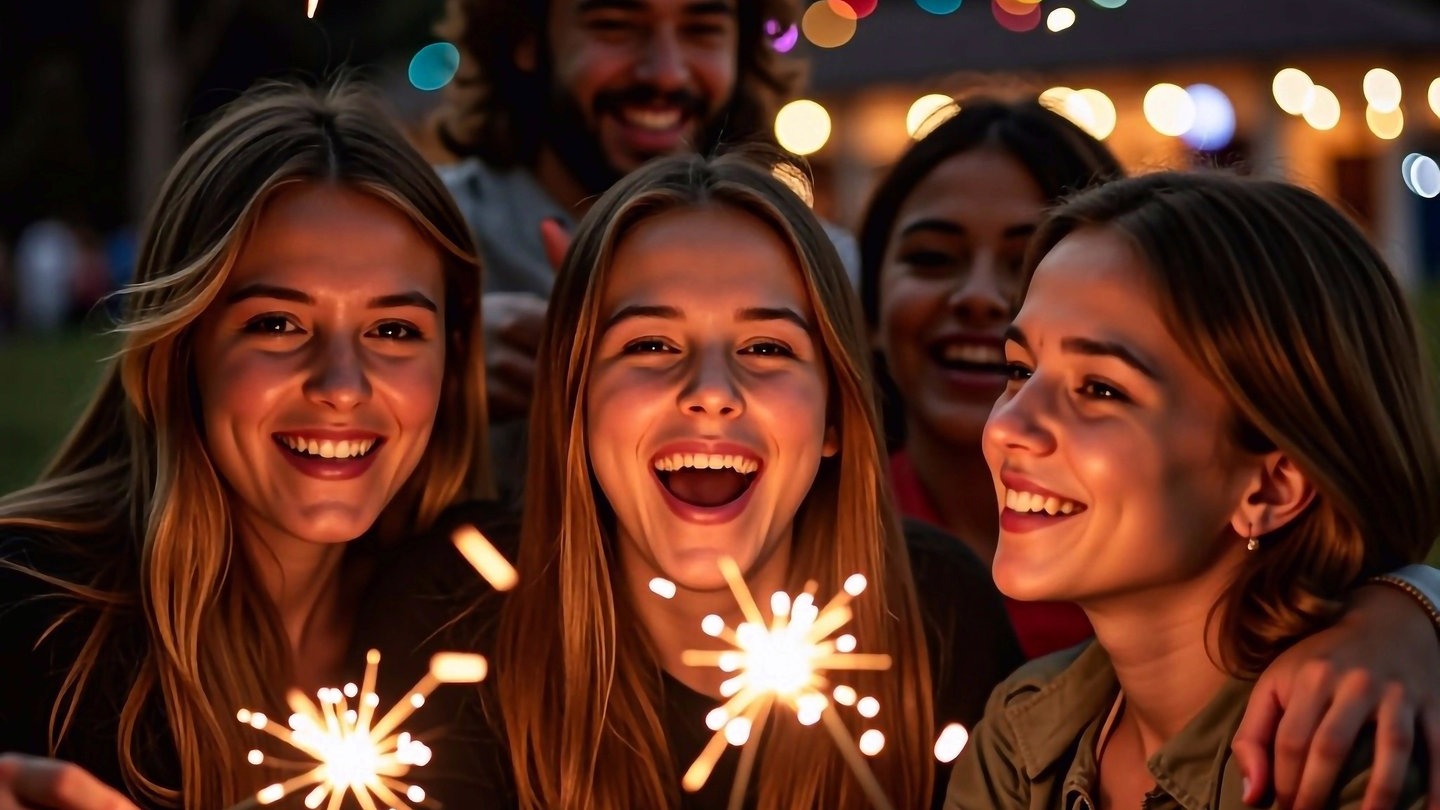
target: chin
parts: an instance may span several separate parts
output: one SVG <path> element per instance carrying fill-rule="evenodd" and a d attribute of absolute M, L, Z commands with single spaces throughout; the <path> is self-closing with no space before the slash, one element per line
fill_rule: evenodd
<path fill-rule="evenodd" d="M 992 568 L 992 577 L 998 590 L 1005 596 L 1015 600 L 1031 602 L 1038 601 L 1072 601 L 1071 595 L 1066 588 L 1056 587 L 1057 583 L 1052 582 L 1053 577 L 1038 573 L 1034 567 L 1012 557 L 1007 558 L 1002 551 L 997 553 Z"/>

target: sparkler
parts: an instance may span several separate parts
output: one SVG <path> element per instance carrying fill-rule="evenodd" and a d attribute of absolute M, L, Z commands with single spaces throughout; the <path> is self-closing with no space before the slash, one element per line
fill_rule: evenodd
<path fill-rule="evenodd" d="M 303 773 L 260 790 L 253 799 L 261 805 L 270 804 L 291 793 L 313 786 L 303 803 L 313 810 L 328 801 L 327 810 L 338 810 L 348 791 L 365 810 L 378 810 L 376 799 L 392 810 L 412 810 L 399 794 L 416 803 L 426 799 L 422 787 L 400 781 L 412 767 L 424 766 L 431 758 L 430 748 L 406 732 L 394 733 L 401 723 L 425 703 L 425 698 L 441 683 L 477 683 L 485 678 L 489 667 L 485 658 L 477 654 L 439 653 L 432 658 L 429 671 L 401 700 L 375 722 L 373 717 L 380 700 L 374 690 L 380 654 L 370 650 L 361 688 L 349 683 L 342 689 L 320 689 L 317 704 L 298 690 L 291 690 L 286 697 L 292 712 L 286 727 L 257 712 L 241 709 L 236 716 L 239 721 L 266 732 L 311 758 L 310 763 L 271 759 L 257 749 L 249 752 L 250 763 L 303 769 Z M 350 708 L 347 698 L 357 698 L 356 708 Z"/>
<path fill-rule="evenodd" d="M 701 622 L 704 633 L 732 644 L 733 650 L 687 650 L 682 653 L 683 664 L 737 673 L 720 685 L 727 702 L 707 715 L 706 724 L 716 733 L 684 775 L 681 786 L 692 793 L 704 785 L 727 744 L 743 747 L 729 806 L 733 810 L 741 806 L 757 753 L 756 743 L 775 704 L 788 706 L 803 725 L 823 723 L 874 807 L 889 810 L 892 806 L 861 754 L 876 755 L 883 746 L 883 734 L 877 729 L 866 730 L 857 746 L 833 705 L 854 706 L 863 717 L 873 718 L 881 708 L 873 697 L 859 697 L 853 688 L 839 684 L 828 694 L 827 670 L 886 670 L 892 665 L 890 655 L 855 653 L 854 635 L 831 636 L 854 617 L 849 602 L 866 588 L 866 578 L 858 573 L 847 579 L 841 592 L 822 608 L 815 606 L 814 581 L 794 600 L 782 590 L 771 596 L 773 620 L 767 625 L 733 558 L 722 558 L 719 566 L 741 609 L 745 620 L 731 630 L 719 615 L 709 615 Z"/>
<path fill-rule="evenodd" d="M 477 572 L 497 591 L 507 591 L 513 588 L 518 581 L 518 575 L 515 569 L 482 533 L 474 527 L 466 525 L 456 529 L 452 535 L 452 541 L 456 547 Z"/>

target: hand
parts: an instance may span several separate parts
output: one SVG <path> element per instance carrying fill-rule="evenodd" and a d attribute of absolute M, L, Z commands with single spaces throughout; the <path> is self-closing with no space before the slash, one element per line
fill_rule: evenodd
<path fill-rule="evenodd" d="M 482 297 L 482 321 L 485 334 L 486 380 L 489 417 L 493 423 L 526 417 L 528 413 L 534 385 L 536 351 L 544 328 L 547 305 L 545 300 L 531 293 L 513 293 L 493 292 Z"/>
<path fill-rule="evenodd" d="M 1306 638 L 1274 661 L 1257 682 L 1232 747 L 1246 780 L 1245 802 L 1256 806 L 1271 782 L 1269 757 L 1274 752 L 1273 784 L 1280 806 L 1300 810 L 1323 807 L 1363 726 L 1374 721 L 1376 753 L 1362 807 L 1366 810 L 1388 810 L 1396 806 L 1414 745 L 1417 724 L 1424 730 L 1429 760 L 1428 810 L 1440 810 L 1440 649 L 1433 624 L 1413 600 L 1385 586 L 1371 585 L 1359 589 L 1349 611 L 1335 626 Z"/>
<path fill-rule="evenodd" d="M 79 766 L 63 761 L 12 753 L 0 754 L 0 810 L 139 810 L 130 801 Z"/>

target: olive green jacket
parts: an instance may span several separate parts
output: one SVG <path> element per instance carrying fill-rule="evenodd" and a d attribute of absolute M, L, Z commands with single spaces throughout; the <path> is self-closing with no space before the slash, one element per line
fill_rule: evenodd
<path fill-rule="evenodd" d="M 992 691 L 984 716 L 954 767 L 944 807 L 948 810 L 1091 810 L 1098 807 L 1099 769 L 1095 754 L 1097 738 L 1120 690 L 1107 653 L 1098 644 L 1090 643 L 1031 661 Z M 1244 713 L 1253 683 L 1231 678 L 1183 731 L 1158 750 L 1147 763 L 1157 785 L 1142 804 L 1143 810 L 1243 810 L 1242 777 L 1229 745 Z M 1349 758 L 1327 808 L 1359 808 L 1367 784 L 1373 755 L 1373 740 L 1366 736 Z M 1423 808 L 1425 782 L 1421 765 L 1411 764 L 1398 809 Z"/>

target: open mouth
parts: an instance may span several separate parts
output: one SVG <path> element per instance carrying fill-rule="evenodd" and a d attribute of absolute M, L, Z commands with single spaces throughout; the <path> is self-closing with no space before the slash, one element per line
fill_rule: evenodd
<path fill-rule="evenodd" d="M 656 133 L 670 132 L 679 128 L 688 120 L 685 111 L 677 107 L 650 107 L 626 105 L 617 109 L 617 116 L 621 122 L 628 126 Z"/>
<path fill-rule="evenodd" d="M 940 341 L 931 345 L 929 353 L 932 361 L 946 370 L 986 374 L 1005 375 L 1007 368 L 1002 344 L 998 341 Z"/>
<path fill-rule="evenodd" d="M 352 461 L 367 457 L 378 450 L 384 444 L 384 439 L 380 437 L 362 438 L 343 440 L 323 439 L 296 434 L 277 434 L 273 435 L 277 444 L 292 455 L 309 460 L 329 460 L 339 462 Z"/>
<path fill-rule="evenodd" d="M 689 505 L 704 508 L 717 508 L 733 503 L 745 495 L 758 475 L 759 460 L 742 455 L 676 453 L 655 459 L 654 468 L 661 485 L 676 499 Z"/>
<path fill-rule="evenodd" d="M 1042 516 L 1066 516 L 1086 510 L 1086 505 L 1075 501 L 1044 493 L 1007 489 L 1005 493 L 1005 507 L 1009 510 L 1024 514 L 1034 514 Z"/>

